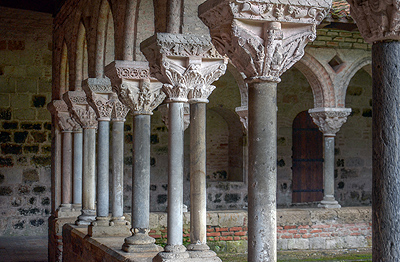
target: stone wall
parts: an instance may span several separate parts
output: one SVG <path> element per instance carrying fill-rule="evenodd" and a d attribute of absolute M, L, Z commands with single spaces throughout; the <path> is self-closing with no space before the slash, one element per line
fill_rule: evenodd
<path fill-rule="evenodd" d="M 48 14 L 0 7 L 0 141 L 1 145 L 0 164 L 0 222 L 0 235 L 42 235 L 47 233 L 47 221 L 50 211 L 50 190 L 51 119 L 46 107 L 51 98 L 52 16 Z"/>

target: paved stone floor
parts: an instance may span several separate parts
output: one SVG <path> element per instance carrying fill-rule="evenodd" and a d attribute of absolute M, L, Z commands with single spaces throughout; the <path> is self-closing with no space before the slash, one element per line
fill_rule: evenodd
<path fill-rule="evenodd" d="M 35 237 L 0 237 L 0 262 L 47 262 L 47 250 L 48 252 L 47 243 L 47 236 L 38 237 L 34 236 Z"/>

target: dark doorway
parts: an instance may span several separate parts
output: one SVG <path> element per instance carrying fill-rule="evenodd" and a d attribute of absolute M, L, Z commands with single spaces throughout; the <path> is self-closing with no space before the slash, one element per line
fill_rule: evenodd
<path fill-rule="evenodd" d="M 303 111 L 297 115 L 293 122 L 293 128 L 292 137 L 293 145 L 292 152 L 293 150 L 292 181 L 292 203 L 314 202 L 323 200 L 323 134 L 319 130 L 317 125 L 313 121 L 311 117 L 307 111 Z"/>

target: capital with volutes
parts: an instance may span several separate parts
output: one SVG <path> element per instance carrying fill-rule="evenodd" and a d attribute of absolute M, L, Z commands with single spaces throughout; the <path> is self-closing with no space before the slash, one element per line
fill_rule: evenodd
<path fill-rule="evenodd" d="M 323 132 L 324 136 L 335 136 L 340 129 L 343 124 L 347 121 L 347 117 L 351 114 L 351 108 L 313 108 L 308 111 L 312 118 L 314 122 L 319 128 L 321 132 Z"/>
<path fill-rule="evenodd" d="M 113 100 L 111 100 L 113 93 L 111 83 L 108 78 L 89 78 L 84 80 L 82 84 L 82 88 L 86 94 L 88 103 L 94 110 L 97 116 L 97 121 L 110 121 L 113 107 Z"/>
<path fill-rule="evenodd" d="M 80 126 L 71 115 L 69 111 L 68 112 L 68 107 L 64 100 L 53 100 L 52 102 L 47 105 L 47 107 L 51 114 L 55 116 L 56 121 L 62 132 L 70 132 L 75 131 L 80 129 Z"/>
<path fill-rule="evenodd" d="M 200 35 L 186 34 L 158 33 L 141 43 L 141 51 L 143 52 L 150 64 L 150 73 L 164 84 L 162 88 L 167 97 L 166 102 L 180 102 L 187 103 L 189 98 L 190 102 L 208 102 L 207 98 L 215 88 L 211 84 L 224 74 L 226 69 L 227 58 L 220 56 L 213 46 L 209 37 Z"/>
<path fill-rule="evenodd" d="M 301 59 L 304 53 L 304 48 L 309 41 L 313 41 L 316 36 L 316 27 L 324 18 L 330 9 L 332 1 L 328 0 L 319 1 L 315 0 L 306 1 L 298 0 L 287 1 L 273 0 L 250 1 L 234 0 L 209 0 L 199 6 L 199 17 L 209 28 L 213 43 L 219 53 L 227 55 L 238 70 L 246 75 L 246 82 L 258 82 L 263 81 L 280 82 L 280 76 L 294 64 Z"/>
<path fill-rule="evenodd" d="M 85 92 L 81 91 L 69 91 L 63 94 L 63 98 L 68 106 L 69 111 L 75 120 L 85 129 L 94 129 L 98 127 L 97 117 L 95 112 L 93 108 L 88 104 L 87 99 Z"/>
<path fill-rule="evenodd" d="M 163 85 L 149 75 L 149 67 L 147 62 L 127 61 L 116 60 L 105 68 L 106 74 L 111 80 L 112 85 L 115 91 L 118 95 L 120 101 L 136 115 L 141 115 L 146 114 L 151 115 L 153 110 L 162 103 L 165 97 L 165 96 L 161 89 Z M 122 109 L 121 107 L 114 109 Z"/>

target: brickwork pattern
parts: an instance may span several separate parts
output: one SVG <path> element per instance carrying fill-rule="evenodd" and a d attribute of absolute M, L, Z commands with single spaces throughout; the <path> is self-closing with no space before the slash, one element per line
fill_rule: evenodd
<path fill-rule="evenodd" d="M 336 48 L 351 49 L 359 49 L 371 51 L 372 45 L 365 42 L 361 35 L 358 31 L 354 32 L 345 31 L 332 29 L 318 29 L 317 32 L 317 37 L 315 41 L 308 44 L 309 46 L 316 47 Z"/>
<path fill-rule="evenodd" d="M 51 126 L 50 114 L 45 105 L 51 101 L 51 82 L 52 18 L 50 14 L 46 14 L 0 7 L 0 145 L 0 215 L 4 218 L 0 220 L 0 235 L 42 235 L 47 233 L 47 221 L 50 211 L 50 184 Z"/>

